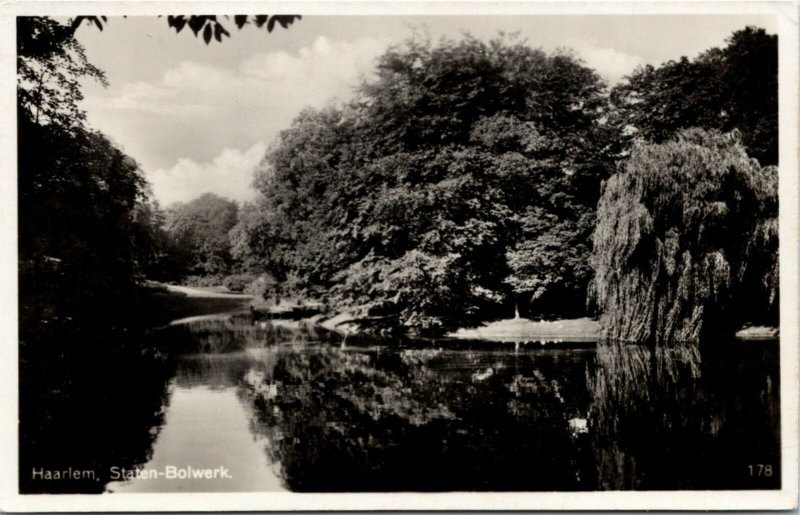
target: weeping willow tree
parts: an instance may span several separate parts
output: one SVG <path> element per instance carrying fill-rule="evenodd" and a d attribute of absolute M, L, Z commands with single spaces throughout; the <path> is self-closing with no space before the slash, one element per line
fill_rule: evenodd
<path fill-rule="evenodd" d="M 778 229 L 777 168 L 762 167 L 747 155 L 737 133 L 723 134 L 690 128 L 664 144 L 643 144 L 634 148 L 623 169 L 605 183 L 598 209 L 592 261 L 595 272 L 590 294 L 601 314 L 600 321 L 604 337 L 609 339 L 653 343 L 691 342 L 710 337 L 728 337 L 745 322 L 776 322 L 778 309 Z"/>

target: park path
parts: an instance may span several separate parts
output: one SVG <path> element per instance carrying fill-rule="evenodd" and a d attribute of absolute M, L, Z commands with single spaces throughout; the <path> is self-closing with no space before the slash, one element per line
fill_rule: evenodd
<path fill-rule="evenodd" d="M 164 285 L 170 292 L 182 293 L 190 297 L 221 298 L 240 298 L 242 299 L 249 298 L 253 296 L 244 294 L 227 292 L 222 292 L 193 287 L 172 285 Z"/>

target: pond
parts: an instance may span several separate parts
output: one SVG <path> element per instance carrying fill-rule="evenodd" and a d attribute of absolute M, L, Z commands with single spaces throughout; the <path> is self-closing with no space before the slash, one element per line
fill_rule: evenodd
<path fill-rule="evenodd" d="M 779 345 L 776 341 L 728 342 L 705 346 L 650 349 L 625 345 L 470 342 L 441 340 L 394 341 L 348 338 L 306 324 L 254 322 L 245 316 L 190 320 L 157 332 L 147 343 L 159 351 L 87 365 L 68 392 L 64 392 L 33 421 L 23 420 L 20 481 L 23 493 L 70 492 L 292 491 L 299 492 L 438 491 L 529 491 L 721 489 L 780 488 Z"/>

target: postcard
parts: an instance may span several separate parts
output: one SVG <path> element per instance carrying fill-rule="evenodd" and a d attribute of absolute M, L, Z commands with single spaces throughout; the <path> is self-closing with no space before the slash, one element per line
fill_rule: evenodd
<path fill-rule="evenodd" d="M 798 15 L 796 2 L 141 2 L 25 2 L 0 5 L 2 139 L 2 331 L 0 508 L 7 511 L 579 510 L 794 509 L 798 498 Z"/>

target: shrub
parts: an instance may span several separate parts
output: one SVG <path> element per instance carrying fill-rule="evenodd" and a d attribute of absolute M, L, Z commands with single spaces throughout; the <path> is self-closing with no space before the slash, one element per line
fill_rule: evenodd
<path fill-rule="evenodd" d="M 230 290 L 239 292 L 243 291 L 252 283 L 258 279 L 258 275 L 247 273 L 242 273 L 238 274 L 232 274 L 225 277 L 221 284 Z"/>
<path fill-rule="evenodd" d="M 180 282 L 186 286 L 199 287 L 207 287 L 220 286 L 224 280 L 223 276 L 217 275 L 188 275 Z"/>

